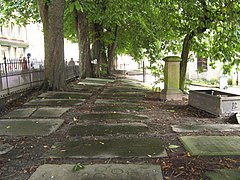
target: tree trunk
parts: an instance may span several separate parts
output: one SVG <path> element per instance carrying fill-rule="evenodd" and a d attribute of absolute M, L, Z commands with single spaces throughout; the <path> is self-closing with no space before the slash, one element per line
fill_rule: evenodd
<path fill-rule="evenodd" d="M 38 2 L 41 18 L 43 23 L 44 39 L 44 47 L 45 57 L 44 61 L 45 73 L 45 77 L 43 85 L 43 90 L 63 90 L 66 86 L 64 68 L 65 68 L 64 55 L 64 44 L 63 21 L 65 5 L 65 0 L 56 0 L 47 2 L 44 0 L 38 0 Z"/>
<path fill-rule="evenodd" d="M 93 59 L 96 59 L 97 61 L 97 63 L 94 74 L 95 74 L 96 77 L 100 77 L 100 64 L 101 64 L 103 60 L 102 59 L 103 43 L 101 39 L 101 34 L 103 33 L 103 29 L 101 24 L 97 23 L 94 23 L 93 26 L 93 50 L 92 48 L 93 54 Z"/>
<path fill-rule="evenodd" d="M 181 56 L 182 62 L 181 60 L 180 67 L 180 88 L 183 92 L 184 91 L 185 81 L 186 77 L 187 65 L 189 53 L 190 52 L 191 40 L 192 40 L 194 36 L 194 32 L 193 31 L 191 32 L 185 36 L 184 40 L 183 45 Z"/>
<path fill-rule="evenodd" d="M 76 11 L 76 24 L 78 41 L 79 51 L 79 58 L 80 74 L 80 78 L 84 79 L 84 78 L 93 76 L 91 62 L 90 43 L 89 37 L 88 22 L 86 13 L 78 11 Z"/>
<path fill-rule="evenodd" d="M 115 50 L 117 46 L 117 42 L 118 30 L 118 28 L 119 30 L 118 25 L 116 25 L 114 33 L 114 39 L 111 45 L 108 46 L 108 74 L 111 74 L 112 72 L 113 67 L 113 63 L 115 55 Z"/>

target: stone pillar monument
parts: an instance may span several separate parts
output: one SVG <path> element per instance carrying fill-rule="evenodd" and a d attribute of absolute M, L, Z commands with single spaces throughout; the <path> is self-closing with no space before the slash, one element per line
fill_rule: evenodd
<path fill-rule="evenodd" d="M 164 74 L 164 89 L 161 91 L 160 98 L 164 100 L 182 100 L 182 92 L 180 89 L 180 64 L 181 58 L 177 56 L 168 56 L 163 59 L 165 61 Z"/>

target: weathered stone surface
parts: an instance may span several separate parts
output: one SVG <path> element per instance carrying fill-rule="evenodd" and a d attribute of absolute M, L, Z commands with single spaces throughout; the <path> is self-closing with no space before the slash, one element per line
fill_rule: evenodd
<path fill-rule="evenodd" d="M 174 132 L 194 132 L 211 131 L 240 131 L 240 125 L 234 124 L 195 124 L 189 125 L 185 124 L 187 125 L 172 125 L 172 128 Z"/>
<path fill-rule="evenodd" d="M 191 155 L 209 156 L 213 156 L 232 155 L 240 155 L 240 137 L 238 136 L 184 136 L 180 137 L 180 139 L 187 151 L 189 151 Z"/>
<path fill-rule="evenodd" d="M 70 106 L 76 106 L 81 105 L 84 100 L 85 102 L 85 99 L 76 99 L 78 100 L 74 99 L 36 99 L 32 100 L 24 104 L 26 106 L 54 106 L 52 107 L 61 106 L 65 106 L 63 107 Z"/>
<path fill-rule="evenodd" d="M 119 124 L 107 124 L 83 125 L 77 125 L 70 128 L 69 133 L 70 136 L 102 136 L 114 134 L 137 134 L 142 132 L 146 132 L 148 130 L 148 126 L 146 124 L 140 123 L 123 123 Z"/>
<path fill-rule="evenodd" d="M 49 180 L 49 178 L 53 179 L 62 180 L 99 180 L 135 180 L 133 179 L 142 180 L 163 180 L 161 169 L 159 165 L 143 164 L 139 165 L 135 164 L 101 164 L 85 165 L 84 168 L 77 171 L 73 171 L 74 165 L 72 164 L 55 165 L 53 164 L 46 164 L 39 167 L 36 171 L 30 178 L 29 180 Z"/>
<path fill-rule="evenodd" d="M 144 138 L 126 139 L 121 138 L 121 139 L 96 140 L 75 141 L 71 141 L 55 143 L 53 148 L 43 156 L 47 158 L 49 157 L 62 158 L 66 157 L 81 158 L 115 158 L 119 157 L 123 158 L 130 157 L 146 158 L 147 157 L 166 157 L 167 155 L 165 150 L 159 138 Z"/>
<path fill-rule="evenodd" d="M 0 120 L 0 135 L 19 136 L 46 136 L 50 134 L 56 130 L 61 126 L 64 121 L 65 120 L 59 119 L 15 119 L 17 120 L 9 119 L 4 119 Z"/>
<path fill-rule="evenodd" d="M 32 115 L 31 117 L 38 118 L 54 118 L 54 117 L 56 118 L 61 117 L 64 113 L 70 109 L 71 108 L 64 108 L 56 107 L 58 108 L 47 107 L 44 107 L 37 109 Z"/>
<path fill-rule="evenodd" d="M 240 169 L 217 169 L 217 170 L 205 172 L 204 174 L 204 178 L 206 179 L 213 180 L 239 180 L 240 178 Z"/>
<path fill-rule="evenodd" d="M 147 109 L 143 106 L 139 105 L 135 105 L 135 106 L 127 104 L 123 105 L 119 104 L 115 104 L 111 105 L 96 105 L 92 107 L 92 110 L 95 112 L 126 112 L 137 111 L 141 111 Z"/>
<path fill-rule="evenodd" d="M 123 105 L 131 105 L 135 106 L 138 105 L 142 105 L 146 103 L 147 102 L 135 100 L 128 101 L 130 100 L 126 101 L 121 100 L 123 99 L 97 99 L 95 102 L 95 104 L 107 104 L 112 105 L 110 104 L 114 104 L 118 105 L 116 104 Z"/>
<path fill-rule="evenodd" d="M 130 94 L 124 93 L 126 94 L 122 93 L 124 94 L 118 93 L 120 94 L 115 93 L 117 94 L 101 94 L 97 97 L 100 99 L 143 99 L 145 98 L 145 94 L 141 93 L 142 94 Z"/>
<path fill-rule="evenodd" d="M 12 148 L 13 150 L 13 146 L 7 143 L 2 143 L 0 140 L 0 155 L 8 153 L 10 151 L 11 151 Z"/>
<path fill-rule="evenodd" d="M 92 95 L 92 93 L 83 93 L 69 92 L 65 92 L 53 91 L 49 91 L 51 92 L 47 92 L 42 94 L 37 97 L 41 98 L 54 99 L 84 99 Z"/>
<path fill-rule="evenodd" d="M 84 114 L 80 115 L 80 120 L 83 121 L 92 122 L 90 121 L 103 122 L 112 122 L 131 121 L 140 122 L 146 120 L 148 120 L 148 118 L 149 117 L 145 116 L 123 113 L 93 113 L 91 114 Z"/>
<path fill-rule="evenodd" d="M 26 118 L 31 116 L 34 112 L 35 110 L 36 112 L 36 108 L 20 108 L 22 109 L 17 109 L 10 112 L 6 115 L 5 115 L 0 118 Z"/>

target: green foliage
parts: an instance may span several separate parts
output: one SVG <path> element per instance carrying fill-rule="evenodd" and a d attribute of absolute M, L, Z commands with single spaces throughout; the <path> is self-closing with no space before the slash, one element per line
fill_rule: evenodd
<path fill-rule="evenodd" d="M 228 85 L 231 85 L 229 86 L 233 85 L 233 79 L 232 78 L 228 78 L 228 82 L 227 80 Z"/>
<path fill-rule="evenodd" d="M 103 63 L 101 64 L 100 65 L 100 76 L 104 76 L 108 74 L 107 68 L 108 70 L 108 64 L 104 63 Z"/>
<path fill-rule="evenodd" d="M 78 163 L 74 165 L 72 171 L 75 172 L 76 172 L 85 168 L 84 166 L 79 163 Z"/>

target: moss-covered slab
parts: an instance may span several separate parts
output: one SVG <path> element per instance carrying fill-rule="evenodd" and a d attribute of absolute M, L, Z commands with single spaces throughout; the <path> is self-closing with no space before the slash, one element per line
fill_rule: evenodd
<path fill-rule="evenodd" d="M 240 178 L 240 169 L 219 169 L 212 171 L 208 171 L 204 173 L 204 179 L 213 180 L 239 180 Z"/>
<path fill-rule="evenodd" d="M 240 137 L 238 136 L 183 136 L 179 138 L 181 139 L 180 140 L 184 145 L 185 149 L 190 152 L 191 155 L 196 156 L 194 155 L 205 156 L 211 156 L 240 155 Z"/>
<path fill-rule="evenodd" d="M 84 99 L 92 95 L 92 93 L 84 93 L 68 92 L 60 92 L 54 91 L 51 91 L 44 93 L 38 96 L 39 98 L 54 99 Z"/>
<path fill-rule="evenodd" d="M 64 164 L 60 165 L 52 164 L 45 164 L 37 168 L 37 169 L 30 178 L 29 180 L 49 180 L 49 177 L 53 177 L 54 179 L 63 180 L 75 180 L 79 179 L 84 180 L 135 180 L 133 179 L 142 180 L 163 180 L 161 169 L 160 165 L 142 164 L 140 165 L 136 164 L 99 164 L 87 165 L 83 165 L 83 168 L 77 171 L 73 171 L 74 167 L 78 167 L 73 164 Z"/>
<path fill-rule="evenodd" d="M 124 86 L 125 87 L 119 86 L 116 87 L 112 87 L 108 88 L 103 91 L 105 93 L 111 93 L 116 92 L 114 93 L 119 92 L 146 92 L 149 90 L 141 88 L 128 87 Z"/>
<path fill-rule="evenodd" d="M 31 116 L 36 110 L 36 108 L 22 108 L 14 110 L 3 116 L 0 118 L 27 118 Z"/>
<path fill-rule="evenodd" d="M 107 83 L 111 83 L 115 81 L 115 79 L 105 78 L 87 78 L 83 79 L 83 81 L 90 82 L 96 82 Z"/>
<path fill-rule="evenodd" d="M 134 105 L 132 106 L 138 105 L 142 105 L 146 103 L 146 102 L 139 100 L 132 100 L 124 101 L 121 99 L 97 99 L 95 102 L 95 104 L 107 104 L 111 105 L 113 104 L 118 105 L 116 104 L 123 105 Z"/>
<path fill-rule="evenodd" d="M 103 87 L 94 86 L 96 87 L 92 86 L 87 87 L 89 86 L 78 85 L 74 85 L 72 86 L 71 86 L 69 91 L 71 92 L 75 92 L 88 93 L 92 93 L 97 91 L 101 89 Z"/>
<path fill-rule="evenodd" d="M 92 107 L 92 111 L 97 112 L 128 112 L 137 111 L 141 111 L 147 109 L 144 106 L 140 105 L 131 105 L 127 104 L 123 105 L 119 104 L 114 104 L 112 105 L 96 105 Z"/>
<path fill-rule="evenodd" d="M 46 136 L 50 134 L 56 130 L 61 126 L 64 121 L 65 120 L 59 119 L 19 119 L 15 120 L 11 119 L 4 119 L 0 120 L 0 135 L 17 136 Z"/>
<path fill-rule="evenodd" d="M 32 100 L 24 104 L 24 106 L 54 106 L 52 107 L 61 106 L 66 107 L 66 106 L 70 107 L 71 106 L 76 106 L 81 105 L 84 100 L 85 102 L 85 99 L 76 99 L 78 100 L 74 99 L 35 99 L 33 100 Z"/>
<path fill-rule="evenodd" d="M 92 113 L 90 114 L 83 114 L 79 117 L 81 121 L 86 122 L 84 121 L 89 122 L 95 121 L 98 122 L 114 122 L 119 121 L 117 122 L 126 121 L 136 121 L 140 122 L 143 121 L 147 121 L 149 117 L 145 116 L 131 114 L 117 113 Z"/>
<path fill-rule="evenodd" d="M 58 108 L 54 107 L 56 108 L 52 107 L 41 107 L 43 108 L 38 108 L 32 115 L 31 117 L 38 118 L 56 118 L 61 117 L 64 113 L 70 109 L 71 108 L 66 108 L 56 107 Z"/>
<path fill-rule="evenodd" d="M 7 143 L 2 143 L 0 140 L 0 155 L 5 154 L 7 153 L 13 149 L 13 146 Z"/>
<path fill-rule="evenodd" d="M 97 140 L 73 141 L 55 143 L 53 147 L 49 152 L 44 155 L 47 159 L 48 157 L 63 158 L 68 157 L 79 158 L 118 158 L 116 157 L 125 158 L 133 157 L 144 158 L 151 157 L 155 158 L 162 157 L 166 157 L 167 155 L 163 145 L 159 138 L 136 138 L 134 139 L 119 139 Z"/>
<path fill-rule="evenodd" d="M 172 125 L 172 128 L 174 132 L 194 132 L 211 131 L 240 131 L 240 125 L 236 124 L 191 124 L 185 124 L 181 125 Z"/>
<path fill-rule="evenodd" d="M 104 124 L 86 125 L 77 125 L 70 128 L 69 132 L 68 132 L 70 136 L 102 136 L 114 134 L 137 134 L 142 132 L 146 132 L 148 130 L 148 126 L 146 124 L 142 123 L 120 123 L 118 124 Z"/>
<path fill-rule="evenodd" d="M 101 94 L 97 97 L 100 99 L 139 99 L 144 100 L 145 96 L 145 94 L 135 94 L 137 95 L 133 94 L 129 94 L 125 93 L 127 94 Z"/>

